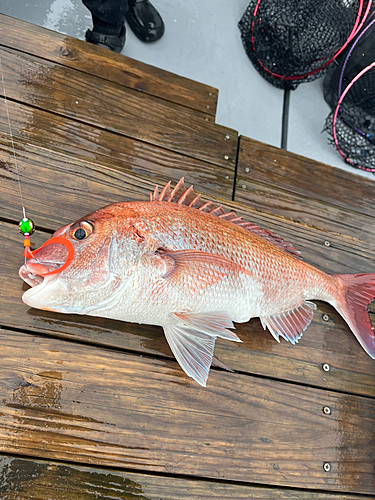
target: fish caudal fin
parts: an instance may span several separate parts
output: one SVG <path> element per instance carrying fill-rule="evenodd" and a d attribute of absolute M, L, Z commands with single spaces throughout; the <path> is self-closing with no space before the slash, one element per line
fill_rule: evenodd
<path fill-rule="evenodd" d="M 375 335 L 369 317 L 367 310 L 367 306 L 375 296 L 375 274 L 336 274 L 335 276 L 343 286 L 343 296 L 335 303 L 331 302 L 347 323 L 363 348 L 371 358 L 375 358 Z"/>
<path fill-rule="evenodd" d="M 229 317 L 224 313 L 219 312 L 217 313 L 173 313 L 172 317 L 176 320 L 176 324 L 164 327 L 166 338 L 171 349 L 178 362 L 187 375 L 192 378 L 202 386 L 206 386 L 208 376 L 212 361 L 216 338 L 219 337 L 229 340 L 241 342 L 235 333 L 231 332 L 228 328 L 235 328 Z"/>

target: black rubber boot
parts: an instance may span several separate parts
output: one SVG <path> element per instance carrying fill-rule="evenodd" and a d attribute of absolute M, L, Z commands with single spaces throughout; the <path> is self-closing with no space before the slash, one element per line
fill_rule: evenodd
<path fill-rule="evenodd" d="M 143 42 L 153 42 L 158 40 L 163 36 L 165 29 L 164 23 L 159 13 L 151 3 L 147 0 L 129 0 L 129 9 L 126 15 L 126 19 L 135 35 Z"/>
<path fill-rule="evenodd" d="M 99 32 L 97 27 L 92 30 L 88 29 L 86 32 L 85 37 L 87 42 L 106 48 L 114 52 L 119 53 L 121 52 L 124 46 L 126 38 L 126 34 L 125 25 L 123 25 L 119 35 L 107 34 Z"/>

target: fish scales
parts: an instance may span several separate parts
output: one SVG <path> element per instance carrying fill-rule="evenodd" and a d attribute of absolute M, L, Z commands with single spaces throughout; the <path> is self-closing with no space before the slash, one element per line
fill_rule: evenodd
<path fill-rule="evenodd" d="M 268 230 L 262 229 L 209 202 L 204 202 L 191 188 L 186 189 L 182 179 L 173 190 L 167 183 L 161 193 L 156 189 L 148 202 L 128 202 L 112 204 L 58 230 L 46 244 L 20 270 L 20 277 L 32 286 L 23 296 L 24 302 L 33 307 L 64 313 L 77 313 L 162 326 L 171 349 L 184 371 L 201 385 L 206 385 L 217 337 L 240 342 L 233 330 L 233 322 L 245 322 L 257 316 L 278 342 L 280 337 L 295 344 L 311 321 L 316 307 L 312 300 L 323 300 L 334 306 L 343 317 L 367 353 L 375 358 L 375 339 L 366 308 L 375 295 L 375 274 L 329 275 L 300 260 L 298 253 L 290 244 Z M 67 245 L 74 247 L 72 261 L 67 265 Z"/>

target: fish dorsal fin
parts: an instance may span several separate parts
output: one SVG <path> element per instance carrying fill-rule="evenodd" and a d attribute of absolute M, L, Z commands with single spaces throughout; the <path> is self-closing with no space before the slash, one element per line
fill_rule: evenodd
<path fill-rule="evenodd" d="M 242 228 L 247 230 L 268 241 L 297 258 L 301 259 L 300 253 L 288 242 L 271 231 L 267 229 L 263 229 L 256 225 L 249 222 L 243 221 L 243 218 L 236 215 L 234 211 L 226 212 L 222 207 L 215 204 L 211 201 L 207 202 L 201 199 L 201 195 L 195 193 L 192 186 L 186 188 L 184 184 L 184 178 L 181 179 L 172 190 L 170 180 L 160 192 L 157 185 L 153 193 L 150 193 L 150 201 L 167 202 L 175 203 L 200 210 L 215 216 L 219 218 L 233 223 Z"/>

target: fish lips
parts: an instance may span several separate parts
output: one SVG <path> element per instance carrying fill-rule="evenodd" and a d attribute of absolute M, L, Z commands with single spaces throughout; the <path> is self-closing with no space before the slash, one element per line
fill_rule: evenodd
<path fill-rule="evenodd" d="M 42 283 L 46 280 L 49 281 L 57 277 L 57 275 L 51 276 L 44 276 L 45 274 L 58 269 L 63 264 L 59 263 L 52 263 L 44 264 L 37 262 L 28 262 L 19 268 L 19 275 L 23 281 L 24 281 L 32 287 L 36 287 Z"/>
<path fill-rule="evenodd" d="M 22 299 L 28 305 L 36 307 L 30 302 L 31 298 L 34 296 L 46 287 L 48 283 L 54 281 L 59 277 L 60 273 L 56 271 L 64 265 L 68 256 L 67 248 L 63 244 L 57 243 L 53 243 L 34 252 L 34 257 L 28 260 L 19 270 L 19 275 L 24 282 L 33 287 L 24 293 Z M 46 274 L 51 272 L 54 271 L 54 274 L 50 275 Z"/>

